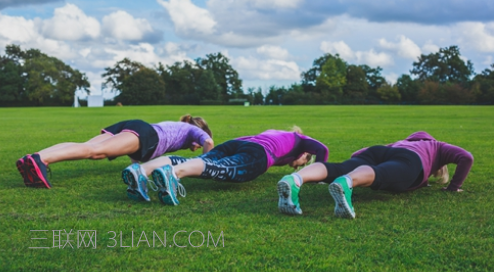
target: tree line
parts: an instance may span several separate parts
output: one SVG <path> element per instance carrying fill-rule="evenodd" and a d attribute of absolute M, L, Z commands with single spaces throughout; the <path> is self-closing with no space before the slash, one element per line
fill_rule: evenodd
<path fill-rule="evenodd" d="M 138 62 L 125 58 L 114 65 L 104 69 L 102 89 L 112 91 L 116 95 L 111 103 L 119 102 L 125 105 L 151 105 L 162 104 L 185 105 L 218 105 L 242 103 L 247 100 L 252 104 L 320 105 L 335 104 L 494 104 L 494 65 L 475 75 L 471 61 L 462 59 L 458 46 L 442 47 L 438 52 L 420 56 L 413 64 L 409 74 L 402 74 L 395 84 L 388 83 L 381 74 L 383 68 L 349 64 L 337 55 L 326 54 L 314 60 L 312 67 L 301 73 L 301 81 L 288 87 L 271 86 L 268 90 L 252 88 L 244 91 L 237 71 L 231 66 L 227 57 L 220 53 L 207 54 L 206 57 L 190 61 L 177 62 L 172 65 L 164 65 L 160 63 L 155 67 L 148 67 Z M 81 90 L 87 93 L 90 86 L 87 78 L 84 73 L 72 68 L 56 58 L 48 56 L 36 49 L 22 50 L 18 45 L 6 45 L 5 56 L 0 56 L 0 106 L 25 106 L 68 105 L 72 104 L 75 91 Z"/>

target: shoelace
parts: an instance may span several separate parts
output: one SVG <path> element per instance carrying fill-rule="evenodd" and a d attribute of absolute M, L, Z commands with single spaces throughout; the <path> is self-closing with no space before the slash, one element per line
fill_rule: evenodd
<path fill-rule="evenodd" d="M 179 182 L 177 182 L 178 186 L 177 185 L 178 192 L 180 196 L 185 197 L 186 195 L 186 191 L 184 186 Z"/>
<path fill-rule="evenodd" d="M 149 179 L 147 179 L 147 184 L 149 184 L 149 188 L 151 188 L 151 190 L 156 191 L 160 190 L 159 189 L 159 188 L 154 181 L 155 180 Z"/>

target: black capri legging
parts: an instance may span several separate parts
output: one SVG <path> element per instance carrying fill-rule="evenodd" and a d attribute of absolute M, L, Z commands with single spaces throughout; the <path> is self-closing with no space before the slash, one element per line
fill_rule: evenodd
<path fill-rule="evenodd" d="M 375 179 L 370 188 L 376 190 L 384 190 L 396 192 L 402 192 L 407 190 L 420 184 L 423 178 L 422 164 L 420 158 L 415 152 L 402 148 L 396 148 L 384 146 L 372 146 L 360 154 L 348 160 L 341 163 L 324 163 L 327 169 L 328 175 L 324 182 L 330 183 L 338 177 L 349 173 L 358 167 L 364 165 L 370 166 L 375 171 Z"/>
<path fill-rule="evenodd" d="M 205 167 L 200 177 L 206 179 L 213 179 L 217 181 L 234 182 L 245 182 L 253 180 L 263 173 L 267 171 L 267 157 L 265 149 L 261 145 L 247 141 L 235 140 L 230 140 L 213 148 L 208 152 L 197 157 L 204 161 Z M 170 156 L 172 166 L 190 160 L 179 156 Z"/>

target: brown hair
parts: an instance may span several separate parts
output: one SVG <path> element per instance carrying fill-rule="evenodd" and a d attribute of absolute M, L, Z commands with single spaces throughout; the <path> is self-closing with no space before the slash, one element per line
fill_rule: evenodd
<path fill-rule="evenodd" d="M 180 121 L 183 122 L 188 123 L 192 125 L 196 126 L 200 128 L 204 131 L 212 138 L 212 133 L 208 126 L 207 122 L 201 117 L 193 117 L 189 114 L 187 114 L 180 117 Z"/>

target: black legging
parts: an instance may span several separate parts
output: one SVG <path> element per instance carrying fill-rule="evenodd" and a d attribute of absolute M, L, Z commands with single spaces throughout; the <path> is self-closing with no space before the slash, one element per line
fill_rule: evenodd
<path fill-rule="evenodd" d="M 328 175 L 324 182 L 330 183 L 337 177 L 347 174 L 360 166 L 365 165 L 369 166 L 375 171 L 375 179 L 370 188 L 376 190 L 384 190 L 398 192 L 402 192 L 419 184 L 423 178 L 422 166 L 420 157 L 414 152 L 403 148 L 397 148 L 382 146 L 372 146 L 360 154 L 348 160 L 341 163 L 324 163 L 328 171 Z"/>
<path fill-rule="evenodd" d="M 230 140 L 213 148 L 208 152 L 197 157 L 204 160 L 205 168 L 200 177 L 200 178 L 213 179 L 217 181 L 236 182 L 245 182 L 253 180 L 266 171 L 267 167 L 267 157 L 265 149 L 259 144 L 246 141 L 236 140 Z M 172 166 L 190 160 L 179 156 L 170 156 Z"/>

